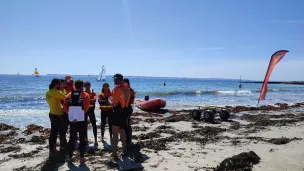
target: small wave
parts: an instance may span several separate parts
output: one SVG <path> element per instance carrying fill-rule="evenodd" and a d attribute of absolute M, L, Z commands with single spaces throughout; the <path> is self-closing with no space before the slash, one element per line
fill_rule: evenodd
<path fill-rule="evenodd" d="M 227 90 L 229 91 L 218 91 L 219 94 L 252 94 L 252 91 L 248 90 L 241 90 L 231 91 Z"/>
<path fill-rule="evenodd" d="M 10 102 L 31 102 L 36 101 L 45 100 L 45 97 L 39 97 L 23 96 L 9 96 L 5 97 L 0 97 L 0 103 L 3 102 L 1 103 Z"/>
<path fill-rule="evenodd" d="M 249 90 L 230 90 L 216 91 L 218 90 L 212 91 L 201 91 L 197 90 L 199 91 L 181 91 L 163 92 L 137 92 L 137 95 L 142 96 L 148 95 L 153 96 L 163 97 L 177 95 L 211 95 L 223 94 L 223 95 L 227 94 L 225 95 L 239 94 L 237 95 L 246 94 L 252 94 L 253 92 Z"/>

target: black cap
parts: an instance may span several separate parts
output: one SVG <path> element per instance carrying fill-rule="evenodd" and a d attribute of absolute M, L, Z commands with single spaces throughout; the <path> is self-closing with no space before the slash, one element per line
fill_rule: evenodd
<path fill-rule="evenodd" d="M 113 78 L 117 79 L 118 80 L 123 80 L 123 75 L 118 73 L 114 75 Z"/>
<path fill-rule="evenodd" d="M 85 83 L 84 81 L 84 86 L 89 85 L 90 85 L 92 84 L 88 81 L 86 81 Z"/>

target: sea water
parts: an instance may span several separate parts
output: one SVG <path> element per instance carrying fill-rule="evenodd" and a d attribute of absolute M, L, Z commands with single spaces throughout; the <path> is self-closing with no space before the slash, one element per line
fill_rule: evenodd
<path fill-rule="evenodd" d="M 136 92 L 136 99 L 144 100 L 144 96 L 149 95 L 150 99 L 158 97 L 166 100 L 167 104 L 166 109 L 185 109 L 194 108 L 199 105 L 217 105 L 221 106 L 228 105 L 245 105 L 256 106 L 262 84 L 242 84 L 242 88 L 239 88 L 239 80 L 219 79 L 205 79 L 183 78 L 167 78 L 145 77 L 136 77 L 130 76 L 129 78 L 131 85 Z M 39 77 L 19 75 L 0 75 L 0 123 L 6 123 L 21 126 L 27 125 L 33 123 L 49 126 L 48 109 L 49 109 L 45 99 L 45 94 L 52 79 L 55 78 L 64 78 L 64 75 L 43 76 Z M 303 102 L 304 89 L 304 85 L 299 85 L 269 84 L 266 100 L 259 103 L 262 105 L 280 103 L 290 103 Z M 100 92 L 103 82 L 96 81 L 96 76 L 73 76 L 74 80 L 78 79 L 91 82 L 92 88 L 97 94 Z M 112 76 L 108 76 L 105 81 L 110 84 L 110 88 L 114 88 Z M 98 121 L 100 117 L 100 111 L 95 110 Z"/>

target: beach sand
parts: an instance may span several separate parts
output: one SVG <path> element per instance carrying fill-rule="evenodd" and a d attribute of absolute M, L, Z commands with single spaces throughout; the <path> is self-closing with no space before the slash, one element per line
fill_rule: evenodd
<path fill-rule="evenodd" d="M 273 111 L 271 110 L 261 110 L 243 111 L 236 113 L 231 113 L 231 117 L 229 121 L 223 122 L 216 118 L 215 123 L 207 123 L 203 121 L 197 121 L 193 120 L 188 111 L 171 111 L 173 115 L 167 117 L 161 114 L 156 114 L 143 112 L 134 114 L 133 119 L 133 140 L 134 144 L 130 150 L 130 154 L 119 161 L 114 161 L 110 160 L 110 150 L 109 139 L 104 145 L 99 141 L 99 150 L 88 149 L 86 156 L 87 161 L 85 167 L 79 167 L 78 152 L 75 152 L 75 160 L 71 166 L 65 162 L 53 161 L 48 161 L 48 137 L 49 129 L 33 125 L 26 131 L 4 125 L 0 126 L 1 135 L 0 140 L 0 169 L 5 171 L 14 170 L 132 170 L 153 170 L 157 171 L 170 170 L 178 171 L 193 170 L 201 171 L 206 170 L 234 170 L 238 169 L 243 170 L 272 171 L 284 170 L 293 171 L 304 170 L 304 112 L 303 108 L 299 107 L 290 109 Z M 93 136 L 90 135 L 91 147 L 93 144 Z M 108 137 L 108 133 L 106 129 L 106 137 Z M 56 159 L 60 159 L 59 155 Z"/>

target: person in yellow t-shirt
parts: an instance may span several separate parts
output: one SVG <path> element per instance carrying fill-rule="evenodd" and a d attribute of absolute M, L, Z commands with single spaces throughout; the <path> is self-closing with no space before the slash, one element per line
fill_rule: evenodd
<path fill-rule="evenodd" d="M 61 101 L 65 99 L 65 95 L 61 92 L 59 91 L 60 87 L 60 79 L 53 79 L 46 93 L 46 100 L 48 104 L 50 109 L 49 116 L 51 123 L 51 131 L 49 139 L 49 143 L 50 157 L 54 154 L 56 147 L 56 142 L 58 134 L 60 135 L 60 149 L 62 152 L 65 148 L 66 146 L 66 134 L 65 136 L 66 125 L 63 118 L 63 114 L 64 114 L 63 110 L 63 106 L 61 102 Z"/>

